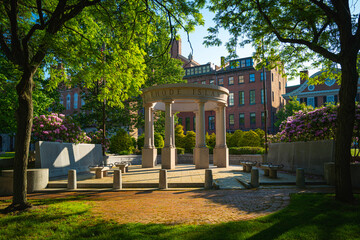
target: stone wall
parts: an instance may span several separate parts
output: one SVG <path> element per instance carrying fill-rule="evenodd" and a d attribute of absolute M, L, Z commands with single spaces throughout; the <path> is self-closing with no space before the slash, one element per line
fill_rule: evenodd
<path fill-rule="evenodd" d="M 67 143 L 49 142 L 41 141 L 36 143 L 36 157 L 35 168 L 49 168 L 49 177 L 63 176 L 68 174 L 68 170 L 75 169 L 78 173 L 83 172 L 89 172 L 89 166 L 98 165 L 103 163 L 102 149 L 100 144 L 79 144 Z"/>
<path fill-rule="evenodd" d="M 284 170 L 292 171 L 296 171 L 297 168 L 304 168 L 305 173 L 312 174 L 324 175 L 324 163 L 334 161 L 334 140 L 324 140 L 320 141 L 299 142 L 287 143 L 271 143 L 269 146 L 269 151 L 267 161 L 276 164 L 284 164 Z"/>

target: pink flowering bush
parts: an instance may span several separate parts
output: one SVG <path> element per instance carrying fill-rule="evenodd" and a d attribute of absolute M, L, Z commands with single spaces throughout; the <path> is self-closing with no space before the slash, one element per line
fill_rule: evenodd
<path fill-rule="evenodd" d="M 103 144 L 103 130 L 101 129 L 95 132 L 92 132 L 88 133 L 88 134 L 91 139 L 91 143 L 96 144 L 101 144 L 102 146 L 105 145 L 105 151 L 107 151 L 109 149 L 110 143 L 109 139 L 105 137 L 105 144 Z"/>
<path fill-rule="evenodd" d="M 282 122 L 280 126 L 280 132 L 270 138 L 270 142 L 286 142 L 307 141 L 320 140 L 333 139 L 335 138 L 336 124 L 338 105 L 328 105 L 312 111 L 300 111 L 296 112 L 293 116 L 288 117 L 287 120 Z M 356 105 L 356 112 L 354 128 L 354 143 L 356 146 L 359 139 L 360 113 L 360 105 Z"/>
<path fill-rule="evenodd" d="M 75 124 L 71 117 L 66 117 L 62 114 L 52 113 L 48 116 L 43 115 L 34 118 L 33 122 L 32 135 L 32 142 L 41 141 L 54 141 L 58 142 L 81 143 L 91 143 L 91 137 L 87 136 L 85 132 L 81 130 L 81 128 Z"/>

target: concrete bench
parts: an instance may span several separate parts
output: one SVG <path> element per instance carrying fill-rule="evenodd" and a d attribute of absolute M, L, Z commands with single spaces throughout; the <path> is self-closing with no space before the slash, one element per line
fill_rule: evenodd
<path fill-rule="evenodd" d="M 264 176 L 267 176 L 271 178 L 277 178 L 277 171 L 283 168 L 285 166 L 282 164 L 278 165 L 274 165 L 270 163 L 263 163 L 265 164 L 261 164 L 260 167 L 261 168 L 264 170 Z"/>
<path fill-rule="evenodd" d="M 128 172 L 128 168 L 130 164 L 129 162 L 115 162 L 114 165 L 121 170 L 122 173 Z"/>
<path fill-rule="evenodd" d="M 90 171 L 95 171 L 95 177 L 96 179 L 100 179 L 107 176 L 108 171 L 112 169 L 112 166 L 91 166 L 89 167 Z"/>
<path fill-rule="evenodd" d="M 256 166 L 257 162 L 246 161 L 242 161 L 241 163 L 240 161 L 240 165 L 244 166 L 243 167 L 243 172 L 249 172 L 247 173 L 251 172 L 253 166 Z"/>

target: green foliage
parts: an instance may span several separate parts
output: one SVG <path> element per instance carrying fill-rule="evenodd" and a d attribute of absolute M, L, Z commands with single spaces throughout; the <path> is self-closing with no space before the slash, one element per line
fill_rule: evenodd
<path fill-rule="evenodd" d="M 185 143 L 184 141 L 185 137 L 183 127 L 183 126 L 179 124 L 175 126 L 175 144 L 177 148 L 180 147 L 180 148 L 184 148 L 184 143 Z"/>
<path fill-rule="evenodd" d="M 187 131 L 187 133 L 184 140 L 184 144 L 185 152 L 188 153 L 192 153 L 193 148 L 195 147 L 196 141 L 196 133 L 192 131 Z"/>
<path fill-rule="evenodd" d="M 261 140 L 258 134 L 252 130 L 251 130 L 244 133 L 243 136 L 238 144 L 240 147 L 244 146 L 259 147 L 261 142 Z"/>
<path fill-rule="evenodd" d="M 286 121 L 288 117 L 292 116 L 296 112 L 300 111 L 300 110 L 304 111 L 308 111 L 313 109 L 312 106 L 308 106 L 304 103 L 302 103 L 300 104 L 295 95 L 295 97 L 290 97 L 290 101 L 282 108 L 276 113 L 276 115 L 277 121 L 273 124 L 277 127 L 279 127 L 282 122 Z"/>
<path fill-rule="evenodd" d="M 185 154 L 185 149 L 183 148 L 176 147 L 177 151 L 177 154 Z"/>
<path fill-rule="evenodd" d="M 259 128 L 255 130 L 255 131 L 258 135 L 260 138 L 260 146 L 264 146 L 265 142 L 265 131 Z"/>
<path fill-rule="evenodd" d="M 110 140 L 110 152 L 118 154 L 132 154 L 134 149 L 134 144 L 136 143 L 135 139 L 128 134 L 124 129 L 119 129 L 116 134 L 117 135 L 112 136 Z"/>
<path fill-rule="evenodd" d="M 229 142 L 227 142 L 227 145 L 230 147 L 238 147 L 240 143 L 241 142 L 244 135 L 244 132 L 241 130 L 237 130 L 232 134 L 231 135 L 230 139 L 229 137 Z"/>
<path fill-rule="evenodd" d="M 164 146 L 164 142 L 163 138 L 160 133 L 155 132 L 154 135 L 154 143 L 156 148 L 163 148 Z"/>
<path fill-rule="evenodd" d="M 142 135 L 138 136 L 137 142 L 137 146 L 139 150 L 143 150 L 142 149 L 144 146 L 144 139 L 145 135 L 144 134 L 140 134 Z"/>
<path fill-rule="evenodd" d="M 263 154 L 265 153 L 265 149 L 262 147 L 230 147 L 229 150 L 229 154 L 237 155 L 248 154 Z"/>
<path fill-rule="evenodd" d="M 212 133 L 210 136 L 206 131 L 206 144 L 208 147 L 209 148 L 214 148 L 216 144 L 216 137 L 215 133 Z"/>

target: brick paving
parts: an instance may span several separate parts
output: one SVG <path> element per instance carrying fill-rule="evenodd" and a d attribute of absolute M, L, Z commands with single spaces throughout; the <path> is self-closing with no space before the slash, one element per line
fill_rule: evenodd
<path fill-rule="evenodd" d="M 77 201 L 87 200 L 86 203 L 91 205 L 93 214 L 97 217 L 118 222 L 119 223 L 151 223 L 174 224 L 212 224 L 231 221 L 237 221 L 253 219 L 273 213 L 287 206 L 289 203 L 291 193 L 302 192 L 333 192 L 332 188 L 318 189 L 310 189 L 302 190 L 294 188 L 286 189 L 281 188 L 277 189 L 239 190 L 215 190 L 207 191 L 203 190 L 187 191 L 131 191 L 109 192 L 73 192 L 51 193 L 35 193 L 29 195 L 29 199 L 50 198 L 63 198 L 76 195 L 82 195 L 87 197 Z M 0 200 L 9 199 L 11 197 L 0 197 Z"/>

